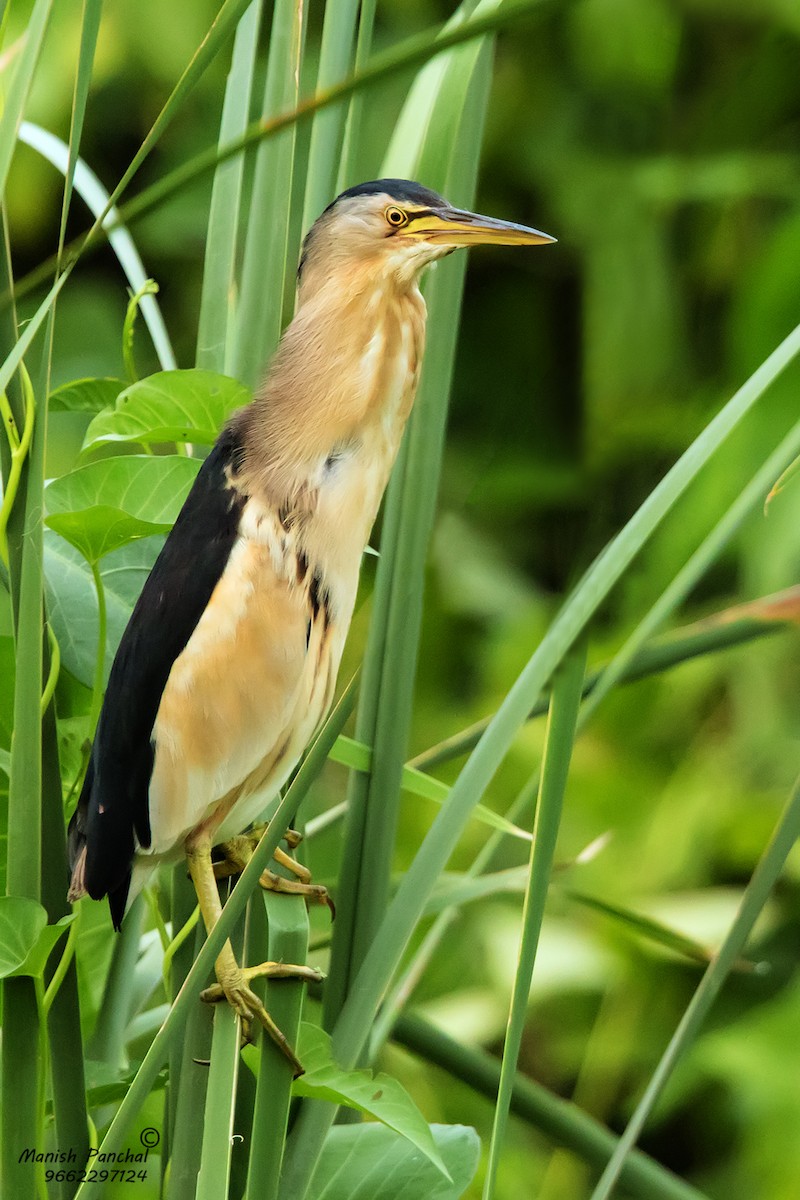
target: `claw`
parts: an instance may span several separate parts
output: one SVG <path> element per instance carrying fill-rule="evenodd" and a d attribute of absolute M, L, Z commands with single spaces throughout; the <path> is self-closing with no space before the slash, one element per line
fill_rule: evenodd
<path fill-rule="evenodd" d="M 249 980 L 259 977 L 278 978 L 293 978 L 306 981 L 320 982 L 324 976 L 317 969 L 301 965 L 267 962 L 253 967 L 245 968 L 237 967 L 217 983 L 202 991 L 199 998 L 207 1003 L 218 1003 L 226 1000 L 240 1018 L 244 1043 L 251 1041 L 251 1023 L 255 1018 L 259 1021 L 267 1033 L 291 1064 L 296 1079 L 304 1070 L 289 1042 L 269 1014 L 260 999 L 248 985 Z"/>
<path fill-rule="evenodd" d="M 288 880 L 267 869 L 262 874 L 259 881 L 261 888 L 280 894 L 300 895 L 309 903 L 324 904 L 329 908 L 333 919 L 335 915 L 335 905 L 326 887 L 295 880 Z"/>

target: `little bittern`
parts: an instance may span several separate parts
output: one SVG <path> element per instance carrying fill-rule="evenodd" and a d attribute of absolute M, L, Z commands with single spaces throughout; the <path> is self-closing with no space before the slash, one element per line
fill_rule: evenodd
<path fill-rule="evenodd" d="M 300 263 L 296 315 L 283 336 L 264 383 L 251 404 L 231 417 L 202 468 L 142 591 L 115 657 L 79 804 L 70 824 L 71 898 L 108 896 L 115 927 L 156 866 L 186 855 L 206 927 L 212 928 L 221 911 L 211 851 L 221 845 L 232 863 L 247 859 L 241 835 L 275 798 L 329 708 L 356 594 L 360 564 L 415 395 L 423 351 L 427 309 L 417 283 L 424 267 L 457 248 L 478 244 L 531 245 L 553 241 L 540 231 L 455 209 L 434 191 L 405 180 L 384 179 L 347 189 L 328 207 L 306 236 Z M 241 969 L 228 942 L 216 962 L 217 985 L 205 997 L 226 998 L 245 1021 L 255 1015 L 298 1065 L 247 981 L 258 975 L 316 976 L 308 968 L 269 964 Z M 274 874 L 263 885 L 320 896 L 307 882 L 276 884 Z"/>

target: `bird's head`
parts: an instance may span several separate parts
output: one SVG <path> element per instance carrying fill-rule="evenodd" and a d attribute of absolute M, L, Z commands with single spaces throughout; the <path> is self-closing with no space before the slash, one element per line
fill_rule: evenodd
<path fill-rule="evenodd" d="M 435 192 L 417 183 L 398 179 L 382 179 L 355 186 L 343 192 L 323 213 L 311 228 L 304 243 L 299 276 L 302 286 L 313 274 L 316 287 L 326 279 L 348 270 L 355 272 L 361 268 L 378 283 L 384 280 L 402 288 L 411 286 L 426 265 L 458 248 L 481 244 L 514 245 L 533 245 L 551 243 L 555 239 L 535 229 L 455 208 Z"/>

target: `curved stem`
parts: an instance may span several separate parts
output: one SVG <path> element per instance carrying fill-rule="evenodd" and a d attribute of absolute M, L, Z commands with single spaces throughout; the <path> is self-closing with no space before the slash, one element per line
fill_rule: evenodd
<path fill-rule="evenodd" d="M 69 929 L 67 941 L 57 967 L 44 993 L 41 1006 L 44 1018 L 46 1017 L 65 976 L 74 955 L 76 943 L 80 909 L 75 908 L 75 917 Z"/>
<path fill-rule="evenodd" d="M 104 693 L 105 658 L 107 630 L 107 610 L 104 586 L 98 562 L 90 563 L 98 604 L 98 646 L 93 683 L 89 720 L 89 738 L 93 739 L 99 717 Z"/>
<path fill-rule="evenodd" d="M 134 355 L 134 335 L 136 318 L 142 301 L 145 297 L 157 295 L 159 285 L 152 279 L 146 279 L 142 285 L 130 297 L 123 326 L 122 341 L 122 355 L 128 377 L 132 383 L 138 382 L 139 377 Z"/>
<path fill-rule="evenodd" d="M 197 925 L 200 913 L 199 907 L 197 904 L 192 913 L 180 929 L 174 936 L 165 949 L 162 965 L 162 971 L 165 989 L 169 996 L 169 974 L 174 956 Z"/>
<path fill-rule="evenodd" d="M 0 508 L 0 558 L 8 566 L 8 553 L 6 531 L 9 518 L 15 502 L 24 462 L 29 449 L 33 433 L 35 414 L 35 397 L 29 375 L 21 363 L 20 370 L 25 411 L 24 425 L 21 437 L 17 433 L 16 425 L 4 392 L 0 393 L 0 406 L 11 452 L 11 464 Z"/>
<path fill-rule="evenodd" d="M 46 629 L 50 654 L 50 665 L 48 675 L 42 695 L 41 702 L 41 712 L 43 717 L 53 698 L 59 677 L 61 665 L 61 656 L 59 644 L 49 622 L 46 622 Z"/>

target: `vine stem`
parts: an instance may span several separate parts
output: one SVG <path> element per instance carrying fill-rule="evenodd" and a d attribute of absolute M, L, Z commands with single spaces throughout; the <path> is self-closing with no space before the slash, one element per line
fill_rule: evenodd
<path fill-rule="evenodd" d="M 41 1002 L 41 1014 L 46 1018 L 65 976 L 74 955 L 77 942 L 79 915 L 80 910 L 76 908 L 74 914 L 74 918 L 71 923 L 67 937 L 67 941 L 57 967 L 43 994 Z"/>
<path fill-rule="evenodd" d="M 88 734 L 89 740 L 93 739 L 99 718 L 104 692 L 105 660 L 107 629 L 107 607 L 104 586 L 98 562 L 90 563 L 98 604 L 98 647 L 93 682 Z"/>
<path fill-rule="evenodd" d="M 33 432 L 35 416 L 35 397 L 29 376 L 23 364 L 19 364 L 25 408 L 24 424 L 21 438 L 18 433 L 17 428 L 5 391 L 0 391 L 0 410 L 11 454 L 11 464 L 0 508 L 0 557 L 7 568 L 9 563 L 6 529 L 15 502 L 24 462 L 30 446 Z"/>

